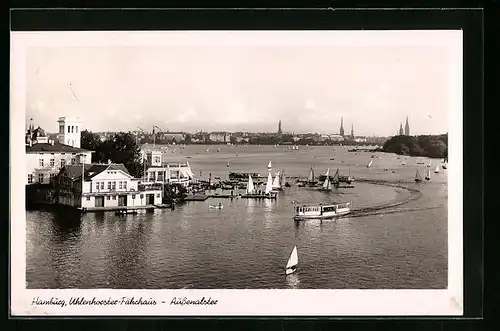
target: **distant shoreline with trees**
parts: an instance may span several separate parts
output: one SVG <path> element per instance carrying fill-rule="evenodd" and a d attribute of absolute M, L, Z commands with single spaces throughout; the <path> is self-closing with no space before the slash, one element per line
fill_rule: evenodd
<path fill-rule="evenodd" d="M 409 136 L 402 135 L 394 136 L 384 143 L 382 151 L 388 153 L 394 153 L 399 155 L 416 156 L 420 156 L 434 158 L 448 158 L 448 134 L 443 134 L 441 135 L 431 135 Z"/>

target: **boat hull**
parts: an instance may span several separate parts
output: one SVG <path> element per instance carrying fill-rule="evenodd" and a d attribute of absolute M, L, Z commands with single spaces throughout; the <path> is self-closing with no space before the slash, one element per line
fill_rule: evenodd
<path fill-rule="evenodd" d="M 297 268 L 289 268 L 285 270 L 285 274 L 288 275 L 289 275 L 296 272 Z"/>
<path fill-rule="evenodd" d="M 313 215 L 296 215 L 294 216 L 294 220 L 298 221 L 317 220 L 332 219 L 349 214 L 351 210 L 348 210 L 344 211 L 340 211 L 334 214 Z"/>

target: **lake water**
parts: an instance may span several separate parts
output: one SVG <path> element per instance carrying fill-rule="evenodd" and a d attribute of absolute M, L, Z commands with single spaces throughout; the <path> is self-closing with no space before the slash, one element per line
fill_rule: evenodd
<path fill-rule="evenodd" d="M 393 154 L 377 153 L 371 168 L 366 167 L 372 154 L 367 152 L 349 153 L 346 147 L 303 147 L 297 151 L 287 151 L 285 147 L 261 146 L 192 146 L 166 153 L 173 161 L 188 160 L 195 175 L 206 179 L 209 175 L 227 178 L 229 171 L 259 172 L 266 175 L 268 162 L 273 161 L 273 172 L 283 168 L 288 176 L 307 176 L 312 165 L 317 175 L 325 173 L 328 167 L 332 175 L 338 167 L 341 174 L 350 174 L 357 179 L 376 180 L 380 183 L 354 182 L 355 187 L 333 190 L 331 194 L 293 185 L 280 192 L 277 200 L 227 199 L 209 199 L 203 202 L 189 202 L 172 210 L 163 209 L 137 215 L 115 216 L 113 212 L 88 213 L 80 219 L 57 213 L 44 211 L 27 211 L 26 274 L 27 288 L 83 288 L 164 289 L 196 288 L 201 289 L 274 289 L 283 288 L 348 289 L 438 289 L 447 287 L 447 169 L 434 174 L 434 166 L 442 160 L 432 160 L 431 182 L 414 184 L 415 169 L 425 174 L 429 160 L 424 158 L 407 158 L 406 166 Z M 308 202 L 352 202 L 353 215 L 338 220 L 293 222 L 293 201 Z M 299 263 L 298 272 L 291 277 L 284 277 L 284 268 L 294 245 L 298 247 Z M 220 202 L 225 206 L 220 210 L 210 210 L 208 206 Z M 396 207 L 382 208 L 391 204 L 409 201 Z M 417 190 L 412 192 L 391 183 Z M 374 207 L 375 211 L 365 212 L 368 207 Z"/>

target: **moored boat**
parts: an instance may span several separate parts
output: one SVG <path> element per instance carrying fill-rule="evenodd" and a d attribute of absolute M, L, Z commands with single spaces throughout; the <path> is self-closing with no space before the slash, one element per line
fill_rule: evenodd
<path fill-rule="evenodd" d="M 298 255 L 297 248 L 295 245 L 294 247 L 285 268 L 285 274 L 288 275 L 293 273 L 297 270 L 298 260 Z"/>
<path fill-rule="evenodd" d="M 419 169 L 417 169 L 415 177 L 415 182 L 422 182 L 422 178 L 418 170 Z"/>
<path fill-rule="evenodd" d="M 351 202 L 345 203 L 324 205 L 320 204 L 312 204 L 296 205 L 294 208 L 295 211 L 294 220 L 299 221 L 299 220 L 330 219 L 344 215 L 351 213 L 350 212 L 350 208 Z"/>

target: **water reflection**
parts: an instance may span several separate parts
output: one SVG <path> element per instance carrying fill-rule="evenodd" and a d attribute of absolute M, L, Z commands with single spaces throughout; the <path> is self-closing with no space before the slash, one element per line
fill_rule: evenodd
<path fill-rule="evenodd" d="M 294 273 L 286 276 L 286 287 L 290 289 L 298 289 L 299 287 L 300 281 L 299 276 L 297 272 Z"/>

